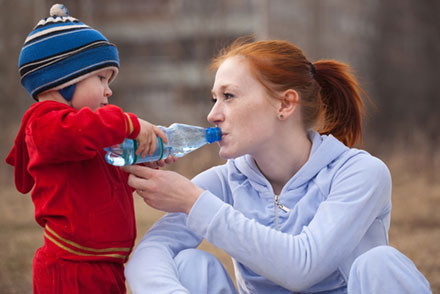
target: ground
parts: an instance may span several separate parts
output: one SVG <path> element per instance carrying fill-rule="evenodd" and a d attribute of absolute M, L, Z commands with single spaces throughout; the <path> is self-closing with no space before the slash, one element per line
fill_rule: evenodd
<path fill-rule="evenodd" d="M 405 171 L 400 163 L 390 162 L 390 167 L 393 178 L 393 204 L 390 234 L 390 244 L 398 249 L 410 258 L 427 278 L 431 284 L 433 293 L 440 293 L 440 183 L 432 173 L 426 173 L 422 171 L 414 172 Z M 21 195 L 11 186 L 1 188 L 0 197 L 2 204 L 0 211 L 0 277 L 0 293 L 8 294 L 21 293 L 32 293 L 32 259 L 36 249 L 42 244 L 42 229 L 35 224 L 33 216 L 33 206 L 29 195 Z M 139 241 L 149 227 L 163 214 L 146 206 L 137 195 L 135 201 Z M 229 272 L 233 274 L 232 264 L 226 253 L 203 241 L 201 247 L 219 257 Z"/>

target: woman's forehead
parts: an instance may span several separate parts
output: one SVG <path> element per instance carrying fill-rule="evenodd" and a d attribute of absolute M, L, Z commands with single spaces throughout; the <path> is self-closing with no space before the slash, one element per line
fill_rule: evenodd
<path fill-rule="evenodd" d="M 216 74 L 214 88 L 223 87 L 238 87 L 244 83 L 246 84 L 254 80 L 255 80 L 251 74 L 250 67 L 248 63 L 245 58 L 238 56 L 226 59 L 220 66 Z"/>

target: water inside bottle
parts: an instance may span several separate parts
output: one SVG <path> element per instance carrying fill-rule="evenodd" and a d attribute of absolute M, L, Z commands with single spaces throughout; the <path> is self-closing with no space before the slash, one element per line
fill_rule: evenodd
<path fill-rule="evenodd" d="M 111 164 L 115 166 L 122 166 L 126 165 L 126 161 L 123 157 L 117 156 L 116 155 L 112 153 L 108 153 L 107 155 L 106 153 L 106 161 Z"/>
<path fill-rule="evenodd" d="M 187 154 L 199 148 L 198 146 L 186 146 L 188 147 L 184 147 L 177 150 L 175 150 L 173 155 L 177 157 L 182 157 Z"/>
<path fill-rule="evenodd" d="M 105 156 L 106 161 L 111 164 L 115 166 L 123 166 L 128 165 L 133 163 L 134 159 L 130 151 L 129 151 L 122 149 L 120 145 L 115 145 L 111 147 L 113 148 L 104 149 L 108 152 Z"/>

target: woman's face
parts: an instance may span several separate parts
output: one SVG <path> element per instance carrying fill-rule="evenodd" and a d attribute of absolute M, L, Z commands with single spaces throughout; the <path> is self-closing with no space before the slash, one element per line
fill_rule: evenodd
<path fill-rule="evenodd" d="M 259 154 L 270 151 L 271 141 L 271 137 L 275 135 L 277 117 L 277 113 L 276 109 L 277 101 L 269 97 L 267 91 L 263 86 L 252 74 L 247 60 L 239 55 L 225 60 L 218 69 L 216 74 L 212 92 L 214 104 L 208 116 L 208 121 L 220 127 L 222 131 L 223 135 L 222 139 L 219 143 L 220 147 L 219 155 L 225 159 L 238 157 L 245 154 L 249 154 L 255 157 Z"/>

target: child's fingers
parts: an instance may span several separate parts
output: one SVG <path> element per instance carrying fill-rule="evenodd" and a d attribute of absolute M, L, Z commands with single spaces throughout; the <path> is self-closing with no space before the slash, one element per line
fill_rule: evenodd
<path fill-rule="evenodd" d="M 136 151 L 136 155 L 139 156 L 142 152 L 144 148 L 143 145 L 144 147 L 144 142 L 143 138 L 139 135 L 136 140 L 137 140 L 138 145 Z"/>
<path fill-rule="evenodd" d="M 138 146 L 135 152 L 135 153 L 138 157 L 141 153 L 142 149 L 142 145 L 140 141 L 138 139 Z"/>
<path fill-rule="evenodd" d="M 150 146 L 149 142 L 145 141 L 147 142 L 142 143 L 144 144 L 139 144 L 139 146 L 138 150 L 139 156 L 143 157 L 141 158 L 147 157 L 145 156 L 150 154 L 148 152 L 150 148 Z"/>
<path fill-rule="evenodd" d="M 165 134 L 160 128 L 149 123 L 143 120 L 141 126 L 141 131 L 137 138 L 138 143 L 138 147 L 135 153 L 139 156 L 145 157 L 147 155 L 152 156 L 155 151 L 157 144 L 157 136 L 161 138 L 164 143 L 168 142 Z"/>
<path fill-rule="evenodd" d="M 156 136 L 153 134 L 152 134 L 149 146 L 148 145 L 148 150 L 145 150 L 145 152 L 149 154 L 151 156 L 152 156 L 156 148 L 157 140 L 156 141 Z"/>
<path fill-rule="evenodd" d="M 147 155 L 152 156 L 155 150 L 156 146 L 156 138 L 154 134 L 148 136 L 146 141 L 145 141 L 141 144 L 139 144 L 139 152 L 143 158 L 144 157 Z"/>
<path fill-rule="evenodd" d="M 145 153 L 142 151 L 144 150 L 143 145 L 139 144 L 139 145 L 136 151 L 136 155 L 138 156 L 145 157 Z"/>
<path fill-rule="evenodd" d="M 153 128 L 155 135 L 159 136 L 163 141 L 164 143 L 168 143 L 167 138 L 164 132 L 159 127 L 155 126 L 153 126 Z"/>
<path fill-rule="evenodd" d="M 136 153 L 138 156 L 145 157 L 148 153 L 148 152 L 150 145 L 148 141 L 142 140 L 138 140 L 138 149 L 137 147 Z"/>

